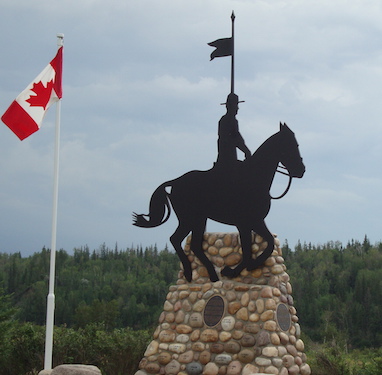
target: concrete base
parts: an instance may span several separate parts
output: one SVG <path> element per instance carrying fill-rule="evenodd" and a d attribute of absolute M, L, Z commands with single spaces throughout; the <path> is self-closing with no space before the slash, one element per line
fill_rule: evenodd
<path fill-rule="evenodd" d="M 51 370 L 43 370 L 38 374 L 41 375 L 102 375 L 100 370 L 95 366 L 91 365 L 73 364 L 64 364 L 58 366 Z"/>

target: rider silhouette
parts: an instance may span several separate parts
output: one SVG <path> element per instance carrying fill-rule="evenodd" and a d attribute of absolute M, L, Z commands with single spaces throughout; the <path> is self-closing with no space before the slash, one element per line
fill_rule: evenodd
<path fill-rule="evenodd" d="M 244 140 L 239 131 L 238 123 L 236 116 L 238 109 L 239 98 L 236 94 L 230 93 L 227 98 L 226 105 L 227 111 L 225 115 L 223 115 L 219 122 L 218 133 L 218 152 L 217 165 L 234 165 L 237 161 L 237 154 L 236 147 L 245 154 L 245 158 L 251 157 L 251 152 L 245 144 Z"/>

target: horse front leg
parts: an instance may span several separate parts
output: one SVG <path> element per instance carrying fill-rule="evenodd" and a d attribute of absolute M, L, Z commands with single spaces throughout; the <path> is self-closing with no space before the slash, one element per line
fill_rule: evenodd
<path fill-rule="evenodd" d="M 187 227 L 183 224 L 179 224 L 177 228 L 173 234 L 170 238 L 170 242 L 171 242 L 183 266 L 184 271 L 184 275 L 187 281 L 191 283 L 192 277 L 192 271 L 191 264 L 181 245 L 184 239 L 190 231 L 189 227 Z"/>
<path fill-rule="evenodd" d="M 246 270 L 250 271 L 255 269 L 258 268 L 264 264 L 264 263 L 271 255 L 274 249 L 274 238 L 273 236 L 268 229 L 264 221 L 262 221 L 258 223 L 254 229 L 255 232 L 261 236 L 262 236 L 265 241 L 267 241 L 267 246 L 265 250 L 258 256 L 254 259 L 251 258 Z"/>
<path fill-rule="evenodd" d="M 196 225 L 192 228 L 191 249 L 198 258 L 206 268 L 208 272 L 211 281 L 214 282 L 219 280 L 214 267 L 212 263 L 205 254 L 202 247 L 203 235 L 205 231 L 206 223 L 206 219 L 205 219 Z"/>
<path fill-rule="evenodd" d="M 233 269 L 227 266 L 222 270 L 221 275 L 232 278 L 236 277 L 240 275 L 241 271 L 249 265 L 251 261 L 252 247 L 252 230 L 248 227 L 244 228 L 238 227 L 239 232 L 240 236 L 242 251 L 242 261 Z"/>

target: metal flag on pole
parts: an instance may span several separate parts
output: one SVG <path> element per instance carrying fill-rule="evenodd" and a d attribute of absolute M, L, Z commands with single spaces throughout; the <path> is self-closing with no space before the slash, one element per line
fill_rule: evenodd
<path fill-rule="evenodd" d="M 234 68 L 235 70 L 234 37 L 234 27 L 235 15 L 233 10 L 231 16 L 232 28 L 232 32 L 231 37 L 219 39 L 207 44 L 211 46 L 216 48 L 210 55 L 212 61 L 216 57 L 231 56 L 231 88 L 230 93 L 234 94 L 235 84 L 234 86 L 235 77 L 235 73 Z M 221 103 L 224 104 L 226 103 Z"/>
<path fill-rule="evenodd" d="M 59 166 L 60 125 L 61 98 L 56 105 L 56 119 L 55 140 L 54 163 L 54 173 L 53 196 L 52 221 L 52 235 L 51 244 L 50 265 L 49 288 L 49 293 L 47 297 L 46 335 L 45 350 L 44 369 L 48 370 L 52 369 L 53 340 L 54 320 L 55 298 L 54 290 L 55 278 L 56 243 L 57 225 L 58 186 Z M 57 45 L 60 49 L 63 45 L 64 34 L 57 34 Z"/>

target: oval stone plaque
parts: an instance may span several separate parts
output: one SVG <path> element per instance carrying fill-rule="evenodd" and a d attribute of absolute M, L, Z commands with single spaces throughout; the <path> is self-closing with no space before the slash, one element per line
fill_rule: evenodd
<path fill-rule="evenodd" d="M 210 298 L 206 305 L 204 309 L 204 321 L 207 326 L 211 327 L 217 325 L 220 321 L 224 313 L 224 301 L 222 297 L 218 296 L 213 296 L 215 297 Z"/>
<path fill-rule="evenodd" d="M 276 314 L 277 322 L 280 328 L 284 331 L 288 331 L 290 327 L 291 323 L 291 318 L 288 307 L 284 304 L 280 303 L 277 307 Z"/>

